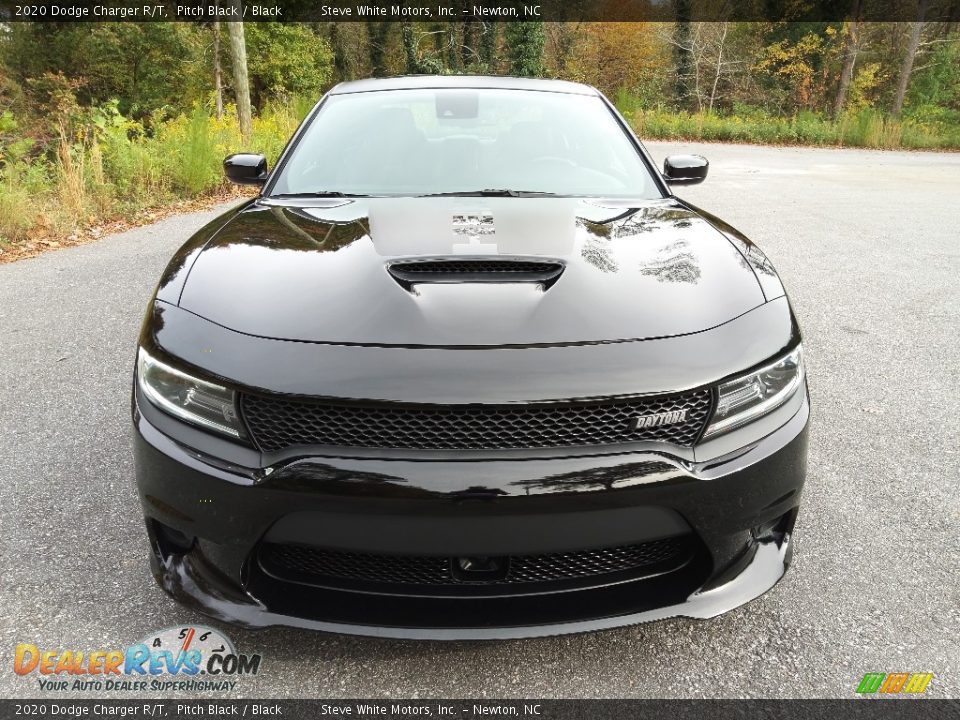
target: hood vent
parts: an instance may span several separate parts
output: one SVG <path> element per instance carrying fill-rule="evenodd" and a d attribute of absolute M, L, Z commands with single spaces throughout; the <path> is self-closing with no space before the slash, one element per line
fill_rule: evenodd
<path fill-rule="evenodd" d="M 537 283 L 547 287 L 553 284 L 564 270 L 564 265 L 557 261 L 510 259 L 484 258 L 427 259 L 423 260 L 400 261 L 389 264 L 388 271 L 403 286 L 426 283 Z"/>

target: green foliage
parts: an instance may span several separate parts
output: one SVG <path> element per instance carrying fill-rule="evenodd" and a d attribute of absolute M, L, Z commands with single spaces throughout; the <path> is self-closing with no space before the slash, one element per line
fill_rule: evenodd
<path fill-rule="evenodd" d="M 142 117 L 159 108 L 174 106 L 196 97 L 203 82 L 199 58 L 203 45 L 199 32 L 191 26 L 175 23 L 124 23 L 71 24 L 49 23 L 11 23 L 7 41 L 2 46 L 2 64 L 23 87 L 29 87 L 29 79 L 60 73 L 78 81 L 77 99 L 83 105 L 98 105 L 116 98 L 123 113 L 128 116 Z M 43 104 L 47 98 L 34 93 L 32 101 Z"/>
<path fill-rule="evenodd" d="M 938 106 L 947 109 L 960 112 L 960 41 L 941 43 L 934 51 L 924 67 L 916 69 L 911 79 L 911 83 L 907 99 L 908 114 L 912 108 L 933 107 Z"/>
<path fill-rule="evenodd" d="M 490 69 L 494 66 L 495 58 L 498 42 L 498 25 L 493 23 L 484 23 L 480 31 L 479 47 L 480 62 Z"/>
<path fill-rule="evenodd" d="M 172 169 L 171 178 L 175 184 L 181 187 L 190 195 L 198 195 L 204 190 L 217 184 L 219 179 L 216 166 L 218 158 L 212 139 L 209 114 L 206 109 L 198 106 L 191 115 L 187 124 L 182 151 L 171 155 L 177 160 Z"/>
<path fill-rule="evenodd" d="M 35 213 L 31 212 L 30 200 L 31 194 L 39 186 L 49 183 L 49 178 L 44 177 L 32 166 L 27 157 L 32 144 L 31 140 L 25 138 L 17 139 L 14 134 L 18 125 L 11 111 L 4 111 L 0 116 L 0 243 L 6 244 L 20 238 L 35 223 Z"/>
<path fill-rule="evenodd" d="M 222 118 L 216 120 L 205 106 L 197 103 L 191 111 L 166 120 L 159 117 L 150 118 L 151 132 L 146 132 L 144 124 L 121 115 L 116 100 L 99 107 L 83 109 L 61 123 L 54 152 L 31 156 L 32 140 L 15 137 L 17 121 L 9 111 L 0 114 L 0 241 L 8 243 L 23 240 L 32 232 L 70 234 L 85 224 L 184 199 L 200 197 L 224 191 L 227 186 L 222 174 L 221 160 L 230 153 L 245 150 L 264 153 L 272 165 L 299 123 L 312 106 L 315 98 L 310 96 L 283 103 L 268 103 L 254 120 L 252 145 L 244 148 L 232 105 Z"/>
<path fill-rule="evenodd" d="M 12 113 L 8 110 L 0 114 L 0 135 L 6 134 L 16 130 L 17 124 L 13 117 Z"/>
<path fill-rule="evenodd" d="M 786 38 L 764 46 L 753 68 L 764 81 L 767 90 L 773 94 L 773 100 L 780 106 L 795 111 L 801 109 L 813 109 L 821 99 L 825 90 L 823 74 L 819 70 L 827 60 L 831 47 L 830 40 L 833 34 L 825 35 L 809 32 L 796 39 Z"/>
<path fill-rule="evenodd" d="M 509 71 L 511 75 L 521 77 L 538 77 L 544 75 L 544 65 L 543 58 L 545 39 L 543 24 L 539 22 L 512 22 L 506 25 L 505 35 L 507 51 L 510 67 Z"/>
<path fill-rule="evenodd" d="M 881 62 L 869 62 L 864 64 L 856 70 L 856 74 L 850 87 L 846 106 L 846 110 L 856 112 L 868 108 L 872 108 L 878 99 L 878 92 L 885 79 Z"/>
<path fill-rule="evenodd" d="M 622 94 L 618 98 L 618 107 L 631 121 L 638 136 L 647 139 L 692 140 L 732 142 L 887 148 L 960 148 L 960 125 L 950 129 L 932 127 L 907 118 L 902 124 L 871 108 L 848 113 L 836 121 L 811 111 L 801 111 L 789 117 L 775 116 L 760 108 L 739 106 L 736 112 L 723 114 L 678 112 L 662 109 L 640 109 L 628 95 Z"/>
<path fill-rule="evenodd" d="M 81 24 L 12 23 L 6 41 L 0 44 L 0 65 L 10 73 L 11 79 L 27 91 L 31 104 L 42 112 L 51 110 L 51 89 L 38 79 L 61 76 L 69 79 L 80 106 L 98 106 L 115 99 L 123 116 L 143 120 L 160 111 L 170 117 L 208 98 L 213 75 L 212 30 L 206 26 L 175 23 L 124 23 Z M 332 79 L 334 60 L 330 42 L 306 25 L 271 23 L 248 23 L 245 28 L 251 90 L 254 106 L 261 109 L 268 100 L 303 95 L 319 96 Z M 224 52 L 224 80 L 229 81 L 229 66 Z"/>
<path fill-rule="evenodd" d="M 329 43 L 326 39 L 319 37 L 307 26 L 277 23 L 248 23 L 245 28 L 252 102 L 257 107 L 261 107 L 265 100 L 300 95 L 312 95 L 319 97 L 323 88 L 330 82 L 333 72 L 333 54 Z"/>
<path fill-rule="evenodd" d="M 428 53 L 421 50 L 418 33 L 412 23 L 404 23 L 401 33 L 404 52 L 405 70 L 406 74 L 442 74 L 446 72 L 446 67 L 442 59 L 435 53 Z"/>

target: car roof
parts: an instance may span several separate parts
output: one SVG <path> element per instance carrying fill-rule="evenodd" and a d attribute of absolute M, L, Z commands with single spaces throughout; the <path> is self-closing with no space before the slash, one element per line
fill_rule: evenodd
<path fill-rule="evenodd" d="M 588 85 L 555 79 L 525 78 L 502 76 L 458 75 L 409 75 L 386 78 L 373 78 L 340 83 L 331 90 L 329 94 L 349 94 L 384 90 L 449 88 L 472 89 L 510 89 L 596 96 L 599 92 Z"/>

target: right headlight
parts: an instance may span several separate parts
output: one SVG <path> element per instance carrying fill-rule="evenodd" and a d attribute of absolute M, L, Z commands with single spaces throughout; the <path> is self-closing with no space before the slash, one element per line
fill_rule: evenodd
<path fill-rule="evenodd" d="M 778 408 L 794 395 L 803 385 L 804 372 L 801 347 L 799 344 L 792 352 L 755 372 L 719 385 L 717 406 L 702 439 L 709 438 L 740 427 Z"/>
<path fill-rule="evenodd" d="M 194 377 L 155 358 L 141 347 L 138 351 L 136 378 L 141 391 L 149 401 L 162 410 L 187 422 L 230 437 L 241 438 L 245 435 L 237 411 L 236 397 L 234 391 L 220 385 Z"/>

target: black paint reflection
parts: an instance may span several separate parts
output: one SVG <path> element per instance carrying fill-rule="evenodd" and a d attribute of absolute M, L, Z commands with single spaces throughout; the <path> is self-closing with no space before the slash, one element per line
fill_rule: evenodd
<path fill-rule="evenodd" d="M 292 463 L 278 470 L 270 479 L 273 484 L 286 490 L 308 492 L 324 492 L 343 495 L 373 495 L 384 496 L 384 487 L 408 485 L 407 480 L 401 477 L 370 471 L 347 470 L 313 461 Z M 405 495 L 433 495 L 428 491 L 408 486 L 399 492 Z"/>
<path fill-rule="evenodd" d="M 581 250 L 581 255 L 586 262 L 592 266 L 605 273 L 616 273 L 619 269 L 619 265 L 614 259 L 612 250 L 607 243 L 599 242 L 591 237 L 585 241 Z"/>
<path fill-rule="evenodd" d="M 679 240 L 666 246 L 658 253 L 657 257 L 641 266 L 640 271 L 642 275 L 654 277 L 658 282 L 683 283 L 697 284 L 701 277 L 701 271 L 697 256 L 690 249 L 688 241 Z"/>
<path fill-rule="evenodd" d="M 528 491 L 547 492 L 580 492 L 631 486 L 648 482 L 662 481 L 667 474 L 679 474 L 678 470 L 670 464 L 658 461 L 642 461 L 611 467 L 599 467 L 586 471 L 578 471 L 519 481 L 513 484 Z"/>
<path fill-rule="evenodd" d="M 383 198 L 289 203 L 255 202 L 212 231 L 214 236 L 172 266 L 173 279 L 158 298 L 232 330 L 261 337 L 316 342 L 457 347 L 636 339 L 689 333 L 715 326 L 758 306 L 766 299 L 755 278 L 766 277 L 739 263 L 745 258 L 698 215 L 672 201 L 635 207 L 605 207 L 575 199 L 444 198 Z M 548 258 L 565 266 L 561 279 L 549 286 L 517 282 L 422 282 L 414 294 L 398 286 L 386 268 L 402 258 L 446 258 L 499 256 L 513 259 Z M 466 238 L 458 233 L 458 223 L 487 227 L 491 216 L 494 232 Z"/>
<path fill-rule="evenodd" d="M 758 272 L 770 277 L 776 276 L 776 272 L 772 264 L 766 255 L 755 245 L 749 244 L 746 250 L 746 257 L 752 268 Z"/>

